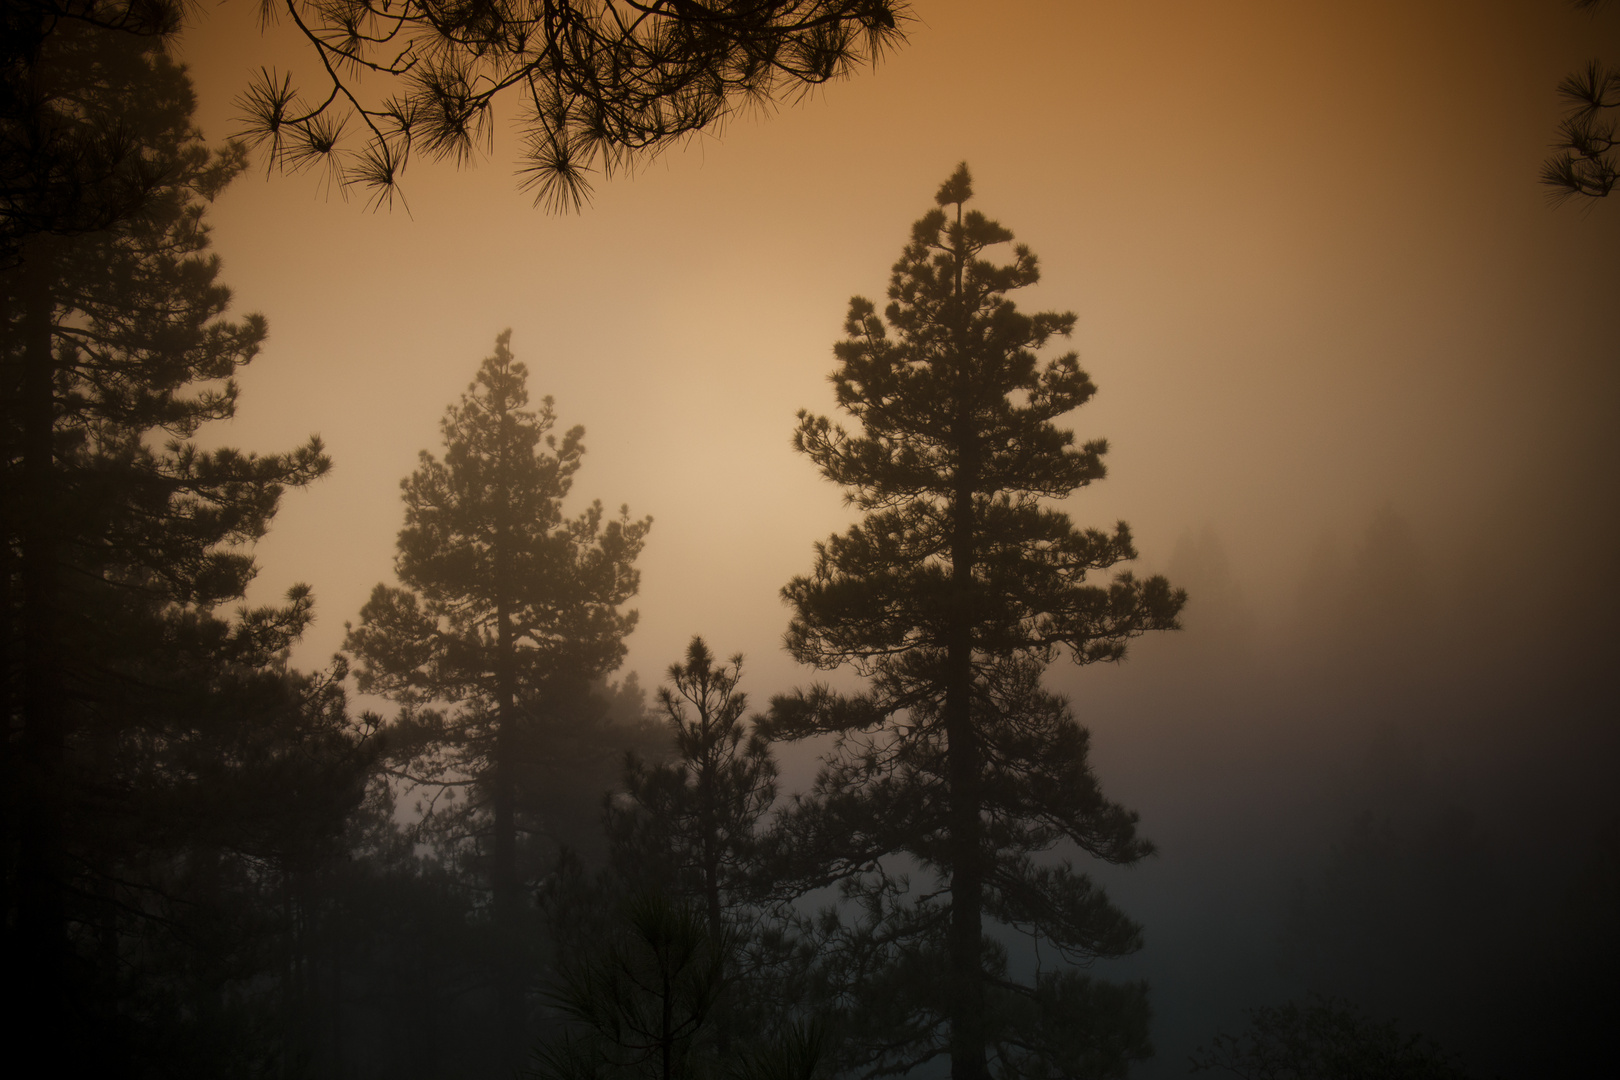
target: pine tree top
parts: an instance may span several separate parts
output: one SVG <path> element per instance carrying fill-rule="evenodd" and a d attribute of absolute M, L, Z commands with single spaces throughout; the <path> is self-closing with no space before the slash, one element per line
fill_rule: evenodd
<path fill-rule="evenodd" d="M 925 494 L 947 498 L 964 489 L 981 496 L 1014 491 L 1060 498 L 1104 475 L 1105 439 L 1077 446 L 1074 434 L 1053 422 L 1088 401 L 1096 390 L 1073 351 L 1043 362 L 1035 356 L 1054 336 L 1068 338 L 1077 319 L 1072 312 L 1024 314 L 1008 294 L 1039 281 L 1037 259 L 1024 244 L 1015 246 L 1011 263 L 997 263 L 983 257 L 986 250 L 1013 241 L 1011 230 L 963 206 L 973 195 L 965 163 L 938 190 L 935 208 L 913 225 L 911 239 L 892 273 L 883 316 L 866 297 L 852 297 L 845 323 L 846 339 L 833 347 L 840 366 L 831 376 L 838 405 L 861 425 L 854 433 L 802 410 L 795 442 L 834 481 L 849 488 L 848 499 L 867 510 Z"/>
<path fill-rule="evenodd" d="M 1129 528 L 1121 521 L 1110 530 L 1077 529 L 1067 515 L 1049 504 L 1105 476 L 1106 440 L 1079 441 L 1058 419 L 1090 400 L 1096 390 L 1073 350 L 1043 361 L 1037 354 L 1056 337 L 1069 337 L 1076 321 L 1073 312 L 1021 313 L 1010 294 L 1040 280 L 1036 258 L 1025 245 L 1013 245 L 1010 262 L 995 261 L 990 250 L 1013 242 L 1013 232 L 965 205 L 973 196 L 970 172 L 963 164 L 941 186 L 892 271 L 884 313 L 865 297 L 852 297 L 832 379 L 839 405 L 855 422 L 851 429 L 801 410 L 794 444 L 866 514 L 857 526 L 818 545 L 816 571 L 783 590 L 796 612 L 788 633 L 788 646 L 801 661 L 827 667 L 853 662 L 862 671 L 895 670 L 901 656 L 913 663 L 971 629 L 973 651 L 987 657 L 1026 653 L 1048 657 L 1061 644 L 1081 663 L 1121 658 L 1127 639 L 1150 629 L 1173 627 L 1183 598 L 1160 577 L 1138 583 L 1128 572 L 1096 585 L 1088 577 L 1136 557 Z"/>

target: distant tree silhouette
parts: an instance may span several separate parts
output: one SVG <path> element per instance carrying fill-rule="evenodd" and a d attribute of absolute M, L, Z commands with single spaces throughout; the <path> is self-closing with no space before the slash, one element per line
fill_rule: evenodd
<path fill-rule="evenodd" d="M 501 940 L 495 971 L 502 1044 L 511 1066 L 520 1061 L 525 973 L 518 945 L 525 904 L 524 873 L 519 861 L 520 801 L 526 771 L 548 748 L 536 745 L 535 730 L 564 716 L 595 679 L 619 666 L 637 614 L 619 610 L 639 587 L 635 564 L 651 519 L 608 518 L 598 501 L 573 518 L 561 510 L 584 454 L 583 427 L 574 427 L 557 438 L 552 398 L 530 410 L 526 367 L 511 356 L 507 330 L 459 403 L 448 408 L 442 426 L 446 449 L 442 460 L 423 450 L 420 467 L 402 482 L 407 521 L 399 536 L 395 571 L 403 587 L 377 586 L 345 643 L 358 660 L 361 691 L 386 695 L 407 707 L 398 724 L 400 739 L 424 748 L 405 775 L 429 783 L 470 787 L 466 837 L 489 882 L 493 923 Z"/>
<path fill-rule="evenodd" d="M 551 707 L 537 708 L 538 725 L 525 729 L 528 740 L 524 752 L 525 769 L 520 779 L 519 804 L 533 818 L 553 848 L 571 850 L 592 867 L 601 867 L 608 859 L 609 838 L 603 811 L 604 794 L 622 788 L 627 754 L 647 763 L 662 763 L 671 752 L 668 730 L 654 708 L 650 708 L 635 672 L 627 672 L 622 679 L 600 678 L 555 699 Z"/>
<path fill-rule="evenodd" d="M 713 938 L 725 931 L 724 913 L 736 902 L 745 902 L 757 893 L 757 850 L 764 817 L 775 801 L 777 768 L 766 741 L 743 720 L 748 698 L 739 689 L 742 656 L 717 665 L 702 638 L 694 637 L 688 647 L 685 662 L 672 665 L 667 673 L 671 686 L 660 687 L 657 700 L 676 748 L 673 760 L 648 764 L 632 754 L 626 765 L 623 796 L 609 802 L 608 819 L 615 864 L 624 875 L 648 876 L 679 896 L 697 902 Z"/>
<path fill-rule="evenodd" d="M 343 856 L 313 866 L 290 882 L 300 948 L 291 965 L 297 990 L 282 1061 L 303 1075 L 368 1080 L 428 1080 L 496 1074 L 501 1067 L 490 1033 L 487 996 L 473 990 L 488 983 L 488 958 L 497 946 L 487 920 L 478 919 L 480 895 L 460 880 L 452 863 L 426 845 L 398 811 L 395 787 L 380 775 L 369 786 L 366 801 L 350 819 Z"/>
<path fill-rule="evenodd" d="M 178 1023 L 197 1034 L 208 1021 L 179 988 L 211 984 L 214 1001 L 242 969 L 200 971 L 221 960 L 226 935 L 204 932 L 297 861 L 326 848 L 357 798 L 364 764 L 336 679 L 308 679 L 285 669 L 286 650 L 311 617 L 309 590 L 296 586 L 284 604 L 220 617 L 217 607 L 241 600 L 256 568 L 248 546 L 264 534 L 286 488 L 308 485 L 329 467 L 318 440 L 279 456 L 199 449 L 190 439 L 206 422 L 234 416 L 239 391 L 231 375 L 255 356 L 266 330 L 259 315 L 233 323 L 203 218 L 206 204 L 244 166 L 241 148 L 208 149 L 191 124 L 194 99 L 184 72 L 161 52 L 157 39 L 70 19 L 35 47 L 33 130 L 5 121 L 9 235 L 18 259 L 0 269 L 0 435 L 6 456 L 0 486 L 5 734 L 5 917 L 8 970 L 27 993 L 9 1017 L 30 1045 L 65 1022 L 85 1029 L 57 1045 L 112 1062 L 137 1042 L 151 1047 Z M 229 951 L 245 957 L 258 947 L 257 916 L 241 925 Z M 138 161 L 140 198 L 125 198 L 120 170 Z M 33 159 L 14 156 L 18 138 L 49 144 Z"/>
<path fill-rule="evenodd" d="M 1039 280 L 1034 254 L 1020 245 L 1006 266 L 980 257 L 1013 234 L 965 205 L 972 193 L 965 165 L 945 182 L 894 269 L 884 318 L 862 297 L 853 298 L 833 380 L 838 403 L 862 425 L 854 434 L 803 411 L 795 442 L 864 514 L 859 524 L 817 546 L 815 569 L 783 589 L 794 612 L 786 642 L 797 660 L 826 670 L 848 664 L 870 681 L 866 692 L 846 697 L 820 687 L 773 701 L 771 731 L 784 739 L 831 733 L 838 742 L 812 792 L 786 813 L 784 841 L 800 890 L 840 881 L 865 921 L 843 935 L 850 966 L 844 983 L 859 1000 L 848 1020 L 870 1038 L 857 1065 L 869 1075 L 903 1071 L 948 1052 L 955 1080 L 988 1077 L 991 1054 L 1007 1075 L 1115 1075 L 1148 1050 L 1143 989 L 1107 986 L 1067 970 L 1041 972 L 1031 987 L 1008 979 L 1003 948 L 983 932 L 986 918 L 1031 934 L 1075 960 L 1127 952 L 1138 945 L 1138 929 L 1067 863 L 1036 863 L 1031 854 L 1068 842 L 1111 863 L 1133 863 L 1152 849 L 1135 834 L 1135 816 L 1104 799 L 1086 763 L 1087 738 L 1061 699 L 1040 690 L 1039 673 L 1063 649 L 1081 664 L 1122 658 L 1128 638 L 1174 626 L 1185 596 L 1159 577 L 1092 583 L 1088 576 L 1135 557 L 1128 528 L 1081 531 L 1041 500 L 1064 497 L 1104 475 L 1105 442 L 1080 445 L 1053 421 L 1089 400 L 1095 389 L 1071 352 L 1038 366 L 1034 351 L 1073 327 L 1073 314 L 1021 314 L 1007 294 Z M 909 894 L 900 855 L 918 864 L 939 885 Z"/>
<path fill-rule="evenodd" d="M 740 1041 L 725 1025 L 727 993 L 738 989 L 732 963 L 738 949 L 734 927 L 714 936 L 702 908 L 657 889 L 635 889 L 613 901 L 608 893 L 594 891 L 599 910 L 589 939 L 576 942 L 549 997 L 564 1024 L 535 1050 L 533 1076 L 543 1080 L 686 1080 L 700 1077 L 721 1080 L 811 1080 L 822 1072 L 828 1049 L 826 1029 L 817 1022 L 775 1016 L 764 1019 Z"/>
<path fill-rule="evenodd" d="M 791 929 L 792 917 L 767 902 L 773 884 L 765 877 L 762 859 L 767 817 L 777 798 L 777 766 L 766 741 L 745 718 L 747 696 L 739 690 L 742 656 L 718 664 L 701 637 L 692 638 L 684 662 L 672 665 L 657 697 L 675 750 L 669 761 L 650 764 L 629 756 L 621 793 L 609 799 L 607 817 L 614 877 L 631 892 L 657 889 L 677 902 L 691 904 L 703 915 L 710 939 L 730 943 L 723 962 L 729 988 L 722 993 L 714 1019 L 720 1053 L 740 1052 L 764 1030 L 780 1030 L 802 998 L 805 941 Z"/>
<path fill-rule="evenodd" d="M 252 138 L 269 146 L 273 162 L 292 169 L 335 159 L 342 182 L 370 189 L 378 197 L 389 199 L 414 152 L 463 163 L 487 151 L 493 140 L 495 101 L 504 96 L 519 101 L 525 148 L 520 174 L 540 202 L 577 207 L 590 190 L 588 174 L 598 168 L 607 176 L 686 136 L 718 126 L 738 105 L 773 100 L 844 75 L 901 40 L 906 6 L 898 0 L 661 0 L 632 4 L 579 4 L 549 0 L 451 5 L 414 0 L 382 7 L 365 0 L 277 0 L 264 6 L 268 17 L 284 16 L 307 39 L 323 69 L 323 87 L 306 101 L 287 76 L 265 69 L 242 98 Z M 362 94 L 362 76 L 393 90 L 383 98 Z"/>
<path fill-rule="evenodd" d="M 1602 199 L 1610 194 L 1620 173 L 1616 156 L 1620 126 L 1620 69 L 1595 59 L 1584 68 L 1566 77 L 1557 89 L 1567 108 L 1554 145 L 1555 152 L 1543 165 L 1542 182 L 1551 187 L 1557 200 L 1577 196 Z M 1575 9 L 1594 12 L 1607 4 L 1607 0 L 1570 0 Z"/>
<path fill-rule="evenodd" d="M 1416 1036 L 1403 1034 L 1395 1024 L 1374 1022 L 1345 1002 L 1316 997 L 1304 1006 L 1292 1003 L 1250 1010 L 1249 1028 L 1236 1035 L 1217 1034 L 1210 1049 L 1202 1048 L 1192 1056 L 1192 1072 L 1213 1071 L 1247 1080 L 1464 1080 L 1467 1074 L 1434 1045 Z"/>

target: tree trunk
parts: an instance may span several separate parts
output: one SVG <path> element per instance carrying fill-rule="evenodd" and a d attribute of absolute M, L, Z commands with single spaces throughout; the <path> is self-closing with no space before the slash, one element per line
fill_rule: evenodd
<path fill-rule="evenodd" d="M 501 1062 L 508 1071 L 520 1067 L 523 1059 L 523 992 L 519 942 L 522 899 L 516 864 L 515 783 L 517 723 L 515 649 L 509 608 L 504 598 L 497 603 L 498 637 L 497 676 L 498 710 L 492 793 L 494 816 L 492 894 L 497 953 L 495 974 Z M 503 562 L 504 551 L 496 550 L 497 564 Z M 497 576 L 503 575 L 505 568 L 497 565 Z"/>
<path fill-rule="evenodd" d="M 972 718 L 975 533 L 973 498 L 977 479 L 977 434 L 971 409 L 973 376 L 963 283 L 966 251 L 955 249 L 956 368 L 958 412 L 954 419 L 955 487 L 952 497 L 951 588 L 944 712 L 950 794 L 948 814 L 951 869 L 951 918 L 949 931 L 951 1080 L 987 1080 L 982 963 L 982 901 L 980 755 Z M 957 223 L 960 227 L 962 211 L 958 203 Z"/>
<path fill-rule="evenodd" d="M 55 418 L 53 336 L 54 300 L 49 284 L 52 274 L 52 239 L 42 235 L 29 240 L 20 269 L 23 343 L 19 409 L 22 432 L 22 471 L 19 498 L 20 561 L 18 567 L 20 601 L 22 730 L 16 764 L 18 829 L 17 904 L 14 932 L 21 968 L 16 984 L 27 988 L 18 1018 L 31 1039 L 54 1029 L 67 1012 L 63 794 L 67 722 L 59 637 L 59 552 L 54 445 Z"/>
<path fill-rule="evenodd" d="M 951 916 L 949 933 L 949 956 L 951 975 L 950 1022 L 951 1080 L 983 1080 L 988 1076 L 983 1022 L 982 933 L 982 888 L 979 750 L 972 720 L 971 626 L 954 627 L 949 645 L 945 713 L 950 784 L 949 823 L 951 871 Z"/>
<path fill-rule="evenodd" d="M 716 792 L 718 781 L 710 764 L 704 770 L 708 775 L 703 779 L 709 793 L 704 812 L 705 826 L 703 859 L 705 912 L 711 947 L 719 951 L 724 930 L 721 899 L 719 818 L 720 814 Z M 731 1025 L 728 1004 L 725 1000 L 730 988 L 722 986 L 717 999 L 716 1045 L 723 1060 L 729 1055 L 731 1046 Z M 730 967 L 730 957 L 725 957 L 726 967 Z"/>

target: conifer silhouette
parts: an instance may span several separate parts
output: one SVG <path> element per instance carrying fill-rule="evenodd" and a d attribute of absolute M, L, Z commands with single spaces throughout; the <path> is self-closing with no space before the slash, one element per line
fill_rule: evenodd
<path fill-rule="evenodd" d="M 1039 280 L 1035 256 L 1020 244 L 1006 265 L 981 257 L 1013 234 L 966 205 L 973 191 L 964 165 L 944 183 L 894 269 L 883 317 L 867 299 L 853 298 L 833 380 L 838 403 L 860 426 L 853 432 L 801 411 L 795 443 L 863 514 L 858 524 L 816 546 L 815 567 L 782 591 L 793 610 L 786 643 L 798 660 L 825 670 L 847 665 L 869 680 L 866 692 L 848 697 L 819 687 L 774 700 L 771 730 L 780 739 L 832 733 L 838 741 L 811 793 L 787 811 L 782 836 L 784 865 L 799 890 L 839 881 L 863 914 L 858 926 L 838 930 L 849 966 L 842 976 L 864 1004 L 845 1017 L 867 1050 L 852 1063 L 871 1074 L 900 1071 L 949 1053 L 954 1080 L 988 1077 L 992 1056 L 1008 1075 L 1112 1075 L 1146 1052 L 1146 1008 L 1140 988 L 1099 984 L 1071 970 L 1045 971 L 1029 986 L 1008 980 L 1003 947 L 984 933 L 987 919 L 1033 935 L 1075 960 L 1135 949 L 1138 929 L 1066 862 L 1035 861 L 1034 854 L 1066 843 L 1114 864 L 1135 862 L 1152 849 L 1135 834 L 1135 815 L 1105 800 L 1086 762 L 1087 738 L 1062 700 L 1040 688 L 1040 672 L 1062 651 L 1081 664 L 1121 659 L 1130 637 L 1174 627 L 1185 597 L 1162 578 L 1091 577 L 1135 556 L 1128 527 L 1080 530 L 1049 504 L 1104 476 L 1104 441 L 1083 443 L 1054 423 L 1095 393 L 1073 352 L 1039 364 L 1034 352 L 1074 326 L 1073 314 L 1021 314 L 1007 294 Z M 906 891 L 902 854 L 938 882 L 920 893 Z"/>

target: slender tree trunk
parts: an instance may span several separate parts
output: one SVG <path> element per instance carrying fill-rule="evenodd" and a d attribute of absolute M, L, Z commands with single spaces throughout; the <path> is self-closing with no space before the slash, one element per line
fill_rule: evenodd
<path fill-rule="evenodd" d="M 720 879 L 722 800 L 716 746 L 712 740 L 698 771 L 697 783 L 702 795 L 700 802 L 703 830 L 702 856 L 705 908 L 709 934 L 717 945 L 723 928 Z M 710 731 L 707 696 L 699 706 L 700 722 L 706 737 Z"/>
<path fill-rule="evenodd" d="M 952 1080 L 988 1080 L 984 1019 L 982 957 L 981 768 L 980 753 L 972 718 L 975 536 L 974 499 L 977 477 L 977 434 L 972 410 L 973 356 L 966 333 L 967 305 L 962 282 L 967 255 L 959 238 L 953 240 L 955 266 L 957 399 L 961 404 L 954 420 L 956 471 L 951 510 L 952 609 L 948 634 L 944 717 L 950 794 L 948 814 L 951 869 L 951 914 L 948 951 L 951 975 L 949 1020 Z M 961 205 L 957 205 L 957 225 L 961 225 Z"/>
<path fill-rule="evenodd" d="M 298 975 L 299 931 L 292 895 L 291 872 L 283 869 L 280 882 L 280 904 L 284 938 L 281 944 L 281 967 L 280 1004 L 281 1040 L 280 1070 L 282 1077 L 291 1080 L 302 1056 L 303 1042 L 298 1026 L 300 989 Z"/>
<path fill-rule="evenodd" d="M 0 917 L 9 928 L 16 917 L 18 898 L 15 861 L 22 793 L 17 741 L 23 728 L 23 631 L 20 608 L 20 496 L 18 478 L 11 474 L 9 467 L 0 476 L 0 620 L 0 707 L 3 711 L 3 725 L 0 729 Z M 21 418 L 13 413 L 21 397 L 23 359 L 12 342 L 0 342 L 0 406 L 7 432 L 17 429 Z M 0 327 L 10 326 L 13 285 L 0 277 Z M 15 942 L 8 933 L 0 944 L 0 954 L 7 964 L 17 969 L 20 959 L 13 951 Z M 8 456 L 18 454 L 19 448 L 7 447 Z M 17 273 L 14 269 L 4 275 L 6 279 Z"/>
<path fill-rule="evenodd" d="M 493 777 L 494 841 L 492 874 L 493 912 L 498 953 L 495 973 L 501 1060 L 505 1068 L 514 1069 L 522 1065 L 523 1015 L 523 992 L 519 942 L 522 899 L 516 864 L 515 784 L 517 721 L 515 651 L 510 610 L 503 598 L 497 605 L 498 635 L 497 677 L 498 711 Z M 504 551 L 497 551 L 497 564 L 503 562 Z M 497 565 L 497 575 L 502 576 L 505 568 Z"/>
<path fill-rule="evenodd" d="M 345 928 L 341 923 L 341 906 L 336 900 L 335 891 L 328 881 L 327 917 L 323 922 L 328 953 L 330 977 L 327 1018 L 329 1022 L 329 1056 L 332 1080 L 345 1080 L 348 1072 L 345 1061 L 345 1043 L 346 1033 L 344 1024 L 345 1002 L 344 989 L 343 950 L 346 939 Z"/>
<path fill-rule="evenodd" d="M 724 927 L 723 922 L 719 880 L 718 851 L 710 851 L 706 860 L 705 876 L 706 880 L 705 897 L 707 926 L 712 941 L 718 946 Z"/>
<path fill-rule="evenodd" d="M 661 1080 L 673 1080 L 674 1051 L 672 981 L 669 970 L 669 965 L 665 961 L 661 975 L 661 1026 L 660 1039 L 661 1061 Z"/>
<path fill-rule="evenodd" d="M 706 762 L 699 780 L 708 792 L 704 807 L 705 829 L 703 843 L 705 912 L 711 947 L 719 950 L 724 929 L 721 899 L 720 866 L 721 848 L 719 823 L 721 815 L 719 803 L 717 769 L 713 762 Z M 718 1050 L 723 1059 L 729 1054 L 731 1045 L 731 1017 L 726 999 L 730 989 L 723 986 L 717 999 L 716 1037 Z M 723 974 L 729 974 L 730 960 L 728 956 Z M 706 731 L 709 719 L 705 714 L 702 718 Z"/>
<path fill-rule="evenodd" d="M 0 836 L 0 915 L 6 928 L 0 942 L 0 959 L 13 970 L 21 970 L 20 943 L 11 930 L 17 916 L 20 897 L 16 863 L 22 801 L 19 741 L 25 720 L 23 694 L 23 631 L 21 603 L 20 478 L 12 473 L 9 461 L 20 453 L 20 447 L 7 445 L 8 464 L 0 476 L 0 542 L 0 619 L 0 691 L 3 695 L 3 727 L 0 731 Z M 20 428 L 19 406 L 22 394 L 24 360 L 18 343 L 0 340 L 0 410 L 8 433 Z M 14 285 L 7 279 L 19 272 L 13 267 L 0 282 L 0 329 L 11 325 Z M 0 1033 L 12 1033 L 8 1025 Z"/>
<path fill-rule="evenodd" d="M 982 934 L 982 901 L 980 755 L 972 717 L 972 627 L 963 618 L 952 630 L 947 656 L 948 667 L 944 718 L 948 743 L 951 918 L 949 931 L 951 1062 L 951 1080 L 983 1080 L 988 1076 L 983 1021 Z M 958 560 L 953 575 L 959 602 L 968 599 L 963 579 L 971 583 L 971 560 Z"/>
<path fill-rule="evenodd" d="M 522 925 L 523 894 L 517 866 L 516 792 L 518 761 L 517 651 L 513 623 L 513 601 L 507 590 L 512 576 L 512 531 L 508 505 L 498 507 L 492 556 L 495 578 L 497 633 L 497 729 L 493 763 L 494 857 L 492 871 L 492 894 L 497 953 L 495 969 L 499 1050 L 498 1060 L 508 1076 L 521 1068 L 525 1060 L 525 1027 Z M 503 438 L 497 464 L 499 483 L 505 485 L 517 464 L 506 457 L 511 440 Z M 503 434 L 510 421 L 504 400 L 496 406 Z"/>
<path fill-rule="evenodd" d="M 31 1041 L 52 1030 L 65 1015 L 67 942 L 65 926 L 63 793 L 67 722 L 59 640 L 59 545 L 53 436 L 55 419 L 53 337 L 54 298 L 50 290 L 54 241 L 43 234 L 29 240 L 21 269 L 23 356 L 21 387 L 22 466 L 19 576 L 22 728 L 16 767 L 18 780 L 18 888 L 15 933 L 22 968 L 17 983 L 25 988 L 18 1017 Z"/>

